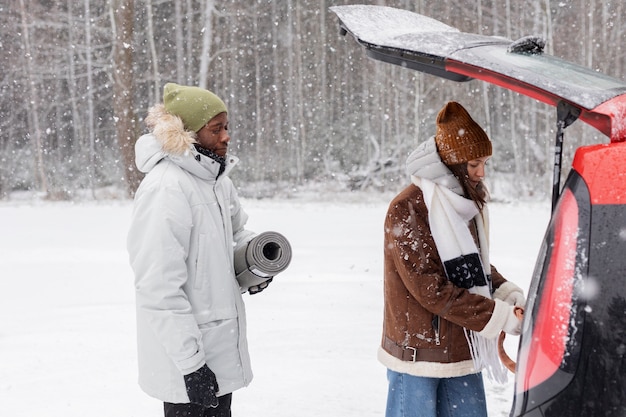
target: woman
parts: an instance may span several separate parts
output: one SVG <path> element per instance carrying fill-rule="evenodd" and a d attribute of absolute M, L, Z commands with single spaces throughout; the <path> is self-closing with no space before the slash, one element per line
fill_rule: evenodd
<path fill-rule="evenodd" d="M 487 416 L 486 403 L 481 371 L 485 369 L 488 375 L 496 381 L 506 381 L 506 373 L 497 356 L 497 337 L 501 331 L 519 335 L 520 323 L 514 313 L 514 307 L 525 304 L 523 290 L 508 281 L 489 263 L 488 220 L 486 203 L 489 196 L 483 181 L 486 163 L 492 152 L 491 142 L 484 131 L 458 102 L 448 102 L 438 114 L 436 136 L 421 144 L 408 158 L 406 166 L 413 182 L 390 203 L 385 222 L 385 284 L 384 327 L 379 359 L 388 369 L 389 386 L 386 417 L 416 416 Z"/>

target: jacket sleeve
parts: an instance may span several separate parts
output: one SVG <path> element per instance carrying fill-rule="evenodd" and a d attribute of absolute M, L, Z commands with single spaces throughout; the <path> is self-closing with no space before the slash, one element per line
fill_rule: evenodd
<path fill-rule="evenodd" d="M 422 199 L 400 201 L 388 210 L 385 227 L 385 243 L 387 251 L 391 251 L 390 256 L 393 260 L 394 267 L 407 290 L 414 299 L 428 311 L 456 324 L 472 330 L 479 331 L 483 329 L 492 317 L 495 306 L 495 301 L 455 286 L 448 280 L 431 233 L 427 217 L 427 209 Z"/>
<path fill-rule="evenodd" d="M 495 265 L 490 265 L 491 271 L 492 287 L 493 285 L 494 290 L 496 290 L 502 285 L 507 282 L 507 281 L 502 274 L 500 274 L 498 270 L 493 266 Z"/>
<path fill-rule="evenodd" d="M 510 304 L 520 305 L 520 306 L 525 304 L 524 291 L 520 287 L 504 278 L 496 269 L 493 265 L 491 265 L 492 275 L 492 284 L 494 289 L 493 298 L 505 301 Z"/>
<path fill-rule="evenodd" d="M 173 362 L 183 374 L 188 374 L 200 368 L 204 363 L 204 355 L 200 331 L 193 315 L 189 300 L 183 288 L 188 278 L 186 262 L 189 252 L 192 221 L 191 209 L 182 190 L 157 184 L 151 187 L 140 188 L 137 192 L 127 242 L 131 266 L 135 274 L 135 284 L 138 322 L 140 326 L 147 326 L 154 334 Z"/>

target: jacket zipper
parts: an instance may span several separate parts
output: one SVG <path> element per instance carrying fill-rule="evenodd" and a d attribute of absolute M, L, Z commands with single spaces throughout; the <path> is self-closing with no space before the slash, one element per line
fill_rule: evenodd
<path fill-rule="evenodd" d="M 440 344 L 440 316 L 438 315 L 433 316 L 432 324 L 435 334 L 435 343 L 438 347 Z"/>

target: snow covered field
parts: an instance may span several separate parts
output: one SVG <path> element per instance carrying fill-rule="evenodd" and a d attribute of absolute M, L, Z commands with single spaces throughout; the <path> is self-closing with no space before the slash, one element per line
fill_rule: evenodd
<path fill-rule="evenodd" d="M 162 415 L 162 404 L 142 393 L 136 383 L 133 276 L 127 262 L 125 239 L 131 207 L 131 202 L 59 203 L 0 203 L 0 414 L 13 417 L 145 417 Z M 274 230 L 283 233 L 293 245 L 293 260 L 288 270 L 274 279 L 268 290 L 256 296 L 245 296 L 249 320 L 249 338 L 255 378 L 249 387 L 233 394 L 234 417 L 360 417 L 383 416 L 386 396 L 385 370 L 375 359 L 381 331 L 382 299 L 382 226 L 388 199 L 379 196 L 366 199 L 288 200 L 243 200 L 250 217 L 249 228 L 256 231 Z M 492 203 L 492 263 L 506 276 L 526 290 L 549 215 L 550 203 Z M 513 377 L 504 387 L 486 381 L 490 417 L 508 416 L 512 399 Z M 508 337 L 507 349 L 514 358 L 518 338 Z"/>

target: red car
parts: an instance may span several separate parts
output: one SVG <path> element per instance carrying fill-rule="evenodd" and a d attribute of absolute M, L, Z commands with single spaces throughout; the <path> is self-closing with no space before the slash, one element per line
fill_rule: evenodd
<path fill-rule="evenodd" d="M 515 42 L 504 38 L 464 33 L 431 18 L 404 10 L 380 6 L 332 6 L 332 11 L 338 16 L 342 34 L 350 33 L 370 58 L 456 81 L 479 79 L 539 100 L 556 108 L 558 129 L 556 139 L 552 215 L 541 249 L 530 286 L 518 352 L 513 406 L 510 415 L 516 417 L 577 416 L 626 417 L 626 84 L 622 81 L 543 53 L 544 41 L 536 37 L 527 37 Z M 609 143 L 577 148 L 569 175 L 562 187 L 560 179 L 561 149 L 564 129 L 578 119 L 596 128 L 609 138 Z"/>

